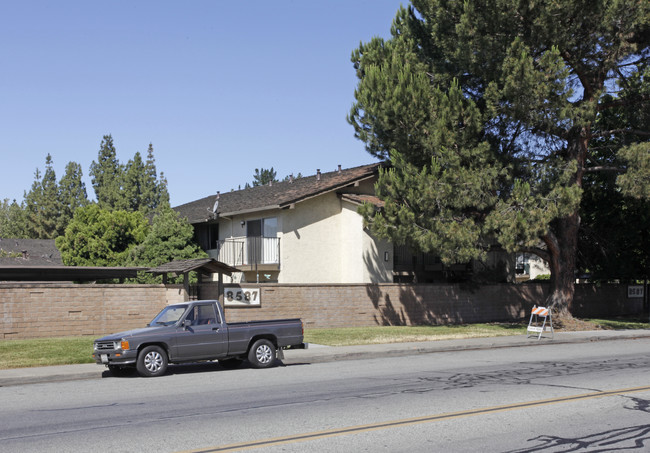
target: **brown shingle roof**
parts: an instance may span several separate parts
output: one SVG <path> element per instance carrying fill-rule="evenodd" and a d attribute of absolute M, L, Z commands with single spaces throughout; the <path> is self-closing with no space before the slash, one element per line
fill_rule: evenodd
<path fill-rule="evenodd" d="M 341 189 L 354 183 L 373 177 L 377 172 L 382 163 L 377 163 L 363 166 L 320 174 L 298 178 L 291 181 L 276 182 L 271 185 L 258 186 L 236 191 L 219 194 L 219 202 L 217 211 L 220 216 L 225 216 L 286 207 L 321 194 Z M 173 208 L 183 216 L 187 217 L 190 223 L 200 223 L 213 218 L 212 210 L 218 195 L 211 195 Z"/>
<path fill-rule="evenodd" d="M 211 258 L 197 258 L 199 259 L 181 260 L 177 260 L 163 264 L 155 268 L 148 269 L 148 272 L 155 274 L 175 273 L 177 275 L 191 271 L 198 271 L 209 274 L 212 273 L 222 273 L 229 276 L 234 272 L 239 272 L 238 269 Z"/>
<path fill-rule="evenodd" d="M 26 239 L 0 238 L 0 265 L 15 266 L 39 266 L 62 265 L 62 259 L 53 239 Z"/>

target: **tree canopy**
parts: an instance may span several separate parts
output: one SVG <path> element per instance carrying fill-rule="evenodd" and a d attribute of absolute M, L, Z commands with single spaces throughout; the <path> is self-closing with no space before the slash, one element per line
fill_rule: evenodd
<path fill-rule="evenodd" d="M 149 222 L 140 212 L 112 211 L 100 208 L 96 203 L 76 210 L 73 218 L 65 230 L 65 234 L 56 238 L 56 245 L 61 255 L 64 264 L 70 266 L 121 266 L 126 263 L 130 253 L 133 248 L 144 241 L 150 229 Z"/>
<path fill-rule="evenodd" d="M 139 151 L 125 164 L 120 163 L 111 135 L 105 135 L 101 143 L 97 161 L 93 161 L 90 168 L 93 188 L 96 196 L 98 205 L 104 209 L 112 209 L 141 212 L 147 216 L 152 216 L 159 207 L 169 207 L 169 195 L 167 189 L 167 183 L 162 173 L 158 178 L 155 162 L 153 146 L 150 142 L 147 152 L 147 158 L 144 162 Z"/>
<path fill-rule="evenodd" d="M 155 267 L 174 260 L 182 260 L 207 257 L 206 253 L 195 243 L 193 227 L 186 221 L 180 217 L 179 213 L 168 207 L 161 210 L 154 216 L 151 228 L 144 240 L 130 250 L 128 259 L 126 264 L 132 266 L 140 266 Z M 138 281 L 142 283 L 154 281 L 159 278 L 146 274 L 138 277 Z"/>
<path fill-rule="evenodd" d="M 469 2 L 457 0 L 413 0 L 408 8 L 400 8 L 392 24 L 390 40 L 375 38 L 353 51 L 352 58 L 359 81 L 348 119 L 371 155 L 391 161 L 391 167 L 380 174 L 376 190 L 386 207 L 378 214 L 368 205 L 361 210 L 375 234 L 442 256 L 443 263 L 482 259 L 489 248 L 498 245 L 509 251 L 529 251 L 549 260 L 552 292 L 548 302 L 566 316 L 573 297 L 583 185 L 586 175 L 601 171 L 620 172 L 618 187 L 625 196 L 647 197 L 650 171 L 647 121 L 631 120 L 636 113 L 649 111 L 648 62 L 650 55 L 650 3 L 641 0 L 537 2 L 521 0 L 480 0 Z M 616 168 L 604 167 L 593 147 L 600 139 L 607 140 Z M 615 127 L 605 126 L 607 116 L 616 116 Z"/>

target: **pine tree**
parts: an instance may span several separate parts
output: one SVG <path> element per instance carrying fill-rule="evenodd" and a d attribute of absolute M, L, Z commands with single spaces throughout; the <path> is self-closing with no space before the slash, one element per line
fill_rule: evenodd
<path fill-rule="evenodd" d="M 90 171 L 91 181 L 99 207 L 103 209 L 118 209 L 125 205 L 124 196 L 122 192 L 122 187 L 124 175 L 124 169 L 117 158 L 116 150 L 113 143 L 113 139 L 111 135 L 105 135 L 101 143 L 97 162 L 93 161 L 90 167 Z"/>
<path fill-rule="evenodd" d="M 136 152 L 133 159 L 129 160 L 125 167 L 123 178 L 123 189 L 122 196 L 117 204 L 118 209 L 126 210 L 130 212 L 144 210 L 143 190 L 145 171 L 145 166 L 142 160 L 140 153 Z"/>
<path fill-rule="evenodd" d="M 0 204 L 0 238 L 27 238 L 25 211 L 24 202 L 19 205 L 15 199 L 10 204 L 8 199 L 4 199 Z"/>
<path fill-rule="evenodd" d="M 72 219 L 77 208 L 87 206 L 90 202 L 88 199 L 85 184 L 82 180 L 83 172 L 80 164 L 73 162 L 69 162 L 66 166 L 65 173 L 59 182 L 59 197 L 61 210 L 57 222 L 57 229 L 58 235 L 64 234 L 65 229 Z"/>
<path fill-rule="evenodd" d="M 144 168 L 144 172 L 142 186 L 142 203 L 140 209 L 146 216 L 152 215 L 158 208 L 161 202 L 160 198 L 161 196 L 160 189 L 155 162 L 153 145 L 150 142 L 147 152 L 147 157 Z"/>
<path fill-rule="evenodd" d="M 170 207 L 170 198 L 168 188 L 168 181 L 161 170 L 159 179 L 157 183 L 158 203 L 157 210 L 159 211 Z"/>
<path fill-rule="evenodd" d="M 35 178 L 29 193 L 25 194 L 26 228 L 28 237 L 36 239 L 51 239 L 58 235 L 57 225 L 61 209 L 55 171 L 54 172 L 52 158 L 49 153 L 46 158 L 46 168 L 42 178 L 38 168 L 35 173 Z"/>
<path fill-rule="evenodd" d="M 266 169 L 262 168 L 260 169 L 256 168 L 253 181 L 253 186 L 257 186 L 266 185 L 272 182 L 279 182 L 276 178 L 277 174 L 275 170 L 271 167 L 270 169 Z"/>
<path fill-rule="evenodd" d="M 132 249 L 129 256 L 129 265 L 136 266 L 155 267 L 174 260 L 182 260 L 205 257 L 208 255 L 195 244 L 193 227 L 175 211 L 168 207 L 159 209 L 158 213 L 154 216 L 151 229 L 143 242 Z M 141 275 L 137 280 L 142 283 L 160 280 L 149 275 Z"/>
<path fill-rule="evenodd" d="M 550 261 L 552 292 L 547 302 L 566 317 L 574 291 L 580 207 L 584 174 L 600 170 L 592 159 L 592 143 L 597 133 L 624 138 L 615 151 L 626 163 L 627 175 L 619 177 L 620 188 L 644 197 L 650 182 L 648 131 L 634 129 L 629 121 L 610 131 L 597 130 L 598 119 L 613 109 L 648 112 L 647 73 L 650 38 L 650 4 L 644 0 L 536 2 L 502 1 L 413 0 L 410 8 L 401 8 L 393 23 L 390 41 L 377 38 L 361 46 L 351 55 L 359 80 L 349 121 L 371 155 L 390 160 L 394 167 L 381 174 L 377 189 L 386 204 L 386 210 L 373 218 L 370 207 L 363 210 L 374 231 L 397 242 L 408 242 L 453 262 L 482 254 L 480 249 L 499 242 L 507 251 L 529 250 Z"/>

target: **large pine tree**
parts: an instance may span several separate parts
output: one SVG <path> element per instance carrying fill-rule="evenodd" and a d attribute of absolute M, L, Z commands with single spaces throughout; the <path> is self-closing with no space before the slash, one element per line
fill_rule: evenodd
<path fill-rule="evenodd" d="M 112 136 L 110 134 L 103 137 L 98 154 L 98 160 L 91 163 L 90 170 L 91 181 L 99 207 L 103 209 L 118 209 L 124 206 L 124 198 L 122 192 L 124 169 L 118 159 Z"/>
<path fill-rule="evenodd" d="M 51 155 L 49 153 L 46 158 L 46 167 L 42 177 L 38 168 L 35 173 L 35 178 L 30 190 L 25 196 L 25 211 L 27 236 L 31 238 L 40 239 L 50 239 L 55 238 L 58 234 L 57 223 L 61 210 L 61 203 L 59 199 L 59 191 Z"/>
<path fill-rule="evenodd" d="M 82 179 L 83 174 L 82 169 L 80 164 L 71 161 L 66 166 L 64 175 L 59 182 L 59 197 L 61 210 L 57 222 L 57 229 L 58 235 L 62 235 L 70 221 L 71 221 L 77 208 L 86 206 L 90 203 L 88 199 L 85 184 Z"/>
<path fill-rule="evenodd" d="M 592 144 L 598 136 L 620 137 L 616 151 L 628 175 L 619 178 L 620 186 L 632 195 L 648 196 L 648 132 L 624 121 L 615 129 L 601 130 L 599 118 L 612 110 L 649 111 L 650 99 L 647 93 L 650 46 L 650 3 L 643 0 L 567 0 L 560 2 L 539 2 L 520 0 L 412 0 L 412 6 L 399 10 L 391 30 L 391 40 L 376 38 L 358 48 L 352 56 L 359 80 L 349 121 L 372 155 L 392 160 L 392 169 L 382 173 L 376 190 L 386 203 L 386 210 L 373 218 L 370 208 L 364 210 L 376 233 L 439 255 L 448 262 L 480 257 L 491 244 L 499 243 L 509 251 L 524 250 L 535 252 L 550 262 L 552 291 L 548 301 L 566 317 L 573 298 L 583 179 L 587 173 L 603 170 L 593 158 Z"/>

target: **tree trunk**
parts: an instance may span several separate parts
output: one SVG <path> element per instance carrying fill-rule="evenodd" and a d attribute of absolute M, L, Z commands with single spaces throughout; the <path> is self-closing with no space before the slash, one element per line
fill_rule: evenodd
<path fill-rule="evenodd" d="M 551 279 L 551 290 L 546 302 L 548 306 L 552 308 L 559 319 L 572 317 L 570 310 L 570 305 L 573 300 L 575 288 L 575 271 L 579 218 L 577 213 L 556 221 L 551 232 L 544 237 L 550 257 Z"/>
<path fill-rule="evenodd" d="M 552 222 L 549 232 L 543 239 L 547 246 L 550 256 L 551 278 L 551 292 L 547 300 L 547 305 L 553 308 L 558 318 L 572 318 L 570 306 L 573 301 L 575 286 L 576 257 L 578 248 L 578 234 L 580 223 L 578 207 L 575 212 L 568 216 Z M 582 187 L 582 180 L 591 131 L 585 127 L 576 127 L 570 131 L 567 142 L 566 157 L 567 161 L 577 161 L 577 170 L 571 183 Z"/>

